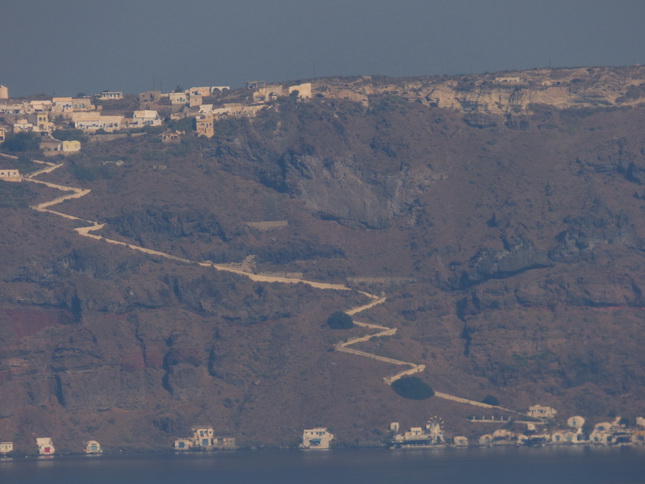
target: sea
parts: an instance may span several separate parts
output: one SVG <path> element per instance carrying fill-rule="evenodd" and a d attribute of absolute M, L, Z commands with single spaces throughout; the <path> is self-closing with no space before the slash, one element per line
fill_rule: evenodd
<path fill-rule="evenodd" d="M 440 483 L 461 484 L 476 483 L 517 484 L 574 483 L 595 484 L 645 484 L 645 447 L 598 448 L 594 447 L 559 447 L 529 448 L 499 447 L 463 449 L 454 448 L 389 450 L 385 449 L 352 449 L 315 452 L 262 450 L 201 454 L 110 455 L 96 456 L 17 457 L 0 460 L 0 484 L 37 484 L 118 484 L 141 483 L 165 484 L 202 483 L 323 483 L 327 484 L 348 483 Z"/>

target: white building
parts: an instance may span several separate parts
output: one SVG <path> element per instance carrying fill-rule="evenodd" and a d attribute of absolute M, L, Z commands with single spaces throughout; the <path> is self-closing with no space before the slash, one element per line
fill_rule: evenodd
<path fill-rule="evenodd" d="M 488 446 L 492 445 L 493 440 L 493 436 L 490 434 L 485 434 L 479 437 L 479 445 L 484 446 Z"/>
<path fill-rule="evenodd" d="M 572 428 L 579 429 L 584 425 L 585 421 L 584 417 L 578 416 L 572 416 L 574 417 L 570 417 L 567 421 L 567 425 Z"/>
<path fill-rule="evenodd" d="M 596 429 L 589 435 L 589 442 L 595 444 L 607 445 L 609 442 L 613 432 L 602 430 Z"/>
<path fill-rule="evenodd" d="M 151 110 L 137 110 L 139 111 L 134 111 L 132 119 L 126 121 L 128 127 L 133 128 L 137 128 L 147 126 L 161 126 L 162 122 L 160 117 L 157 111 Z"/>
<path fill-rule="evenodd" d="M 199 450 L 206 451 L 220 449 L 227 450 L 236 449 L 235 438 L 231 437 L 216 437 L 213 427 L 193 427 L 192 430 L 193 434 L 192 438 L 180 438 L 175 440 L 174 445 L 174 449 L 178 451 Z"/>
<path fill-rule="evenodd" d="M 13 133 L 16 134 L 16 133 L 31 132 L 34 130 L 34 126 L 26 119 L 20 119 L 15 123 L 13 125 Z"/>
<path fill-rule="evenodd" d="M 13 446 L 13 442 L 0 442 L 0 455 L 5 455 L 13 451 L 14 447 Z"/>
<path fill-rule="evenodd" d="M 211 427 L 196 427 L 192 429 L 193 431 L 193 442 L 194 446 L 206 450 L 210 449 L 214 447 L 214 442 L 215 438 L 214 429 Z"/>
<path fill-rule="evenodd" d="M 334 439 L 334 435 L 328 432 L 326 428 L 316 428 L 312 429 L 306 429 L 303 433 L 302 442 L 299 447 L 304 450 L 329 450 L 331 441 Z"/>
<path fill-rule="evenodd" d="M 48 100 L 31 100 L 27 108 L 28 112 L 35 113 L 39 113 L 48 112 L 52 110 L 52 101 Z"/>
<path fill-rule="evenodd" d="M 193 448 L 193 444 L 192 439 L 184 438 L 179 438 L 181 439 L 176 439 L 174 443 L 174 449 L 180 451 L 184 451 L 189 450 Z"/>
<path fill-rule="evenodd" d="M 77 111 L 91 111 L 95 109 L 95 107 L 90 98 L 54 97 L 52 100 L 51 112 L 56 113 L 65 113 Z"/>
<path fill-rule="evenodd" d="M 119 92 L 103 91 L 98 95 L 98 99 L 103 100 L 118 100 L 123 99 L 123 93 Z"/>
<path fill-rule="evenodd" d="M 392 447 L 406 447 L 440 445 L 445 444 L 445 436 L 441 424 L 437 421 L 432 420 L 427 423 L 425 427 L 413 427 L 402 434 L 397 433 L 391 443 Z"/>
<path fill-rule="evenodd" d="M 538 405 L 534 405 L 529 408 L 528 414 L 530 417 L 542 419 L 551 419 L 555 417 L 558 411 L 551 407 Z"/>
<path fill-rule="evenodd" d="M 560 430 L 553 433 L 551 437 L 551 442 L 555 444 L 576 444 L 581 442 L 580 438 L 580 434 L 572 431 L 564 431 Z"/>
<path fill-rule="evenodd" d="M 187 104 L 188 102 L 188 96 L 186 93 L 182 92 L 172 92 L 174 93 L 169 93 L 168 96 L 172 105 L 178 105 Z"/>
<path fill-rule="evenodd" d="M 4 86 L 5 85 L 0 85 L 0 99 L 8 99 L 9 97 L 8 87 Z"/>
<path fill-rule="evenodd" d="M 27 103 L 19 102 L 7 102 L 0 103 L 0 113 L 5 114 L 25 114 L 29 111 Z"/>
<path fill-rule="evenodd" d="M 303 99 L 310 99 L 312 96 L 312 83 L 303 83 L 301 84 L 288 87 L 288 93 L 291 94 L 294 92 L 298 92 L 298 98 Z"/>
<path fill-rule="evenodd" d="M 20 174 L 18 169 L 0 169 L 0 180 L 16 182 L 18 182 L 22 181 L 22 178 Z"/>
<path fill-rule="evenodd" d="M 188 94 L 192 96 L 196 95 L 205 97 L 220 93 L 230 89 L 230 86 L 206 86 L 202 87 L 193 87 L 185 91 Z"/>
<path fill-rule="evenodd" d="M 47 437 L 45 438 L 37 438 L 36 440 L 39 452 L 39 455 L 52 455 L 56 452 L 52 442 L 51 438 Z"/>
<path fill-rule="evenodd" d="M 463 436 L 458 436 L 454 437 L 453 442 L 456 447 L 466 447 L 469 445 L 469 441 L 467 437 Z"/>
<path fill-rule="evenodd" d="M 99 442 L 98 442 L 94 440 L 91 440 L 86 443 L 85 448 L 85 453 L 88 454 L 100 454 L 102 453 L 102 449 Z"/>
<path fill-rule="evenodd" d="M 75 112 L 72 116 L 75 128 L 80 129 L 85 132 L 94 132 L 101 129 L 107 132 L 112 132 L 120 129 L 123 120 L 123 116 L 113 115 L 101 115 L 97 112 Z"/>

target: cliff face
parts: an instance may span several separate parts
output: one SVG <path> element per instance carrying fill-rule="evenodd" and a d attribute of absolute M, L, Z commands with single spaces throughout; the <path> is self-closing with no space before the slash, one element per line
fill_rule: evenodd
<path fill-rule="evenodd" d="M 393 82 L 389 79 L 369 76 L 352 79 L 325 80 L 316 84 L 316 88 L 320 95 L 337 99 L 347 99 L 368 104 L 370 96 L 382 94 L 397 95 L 410 101 L 429 106 L 436 106 L 464 113 L 480 112 L 498 115 L 521 114 L 533 114 L 538 106 L 548 106 L 560 109 L 634 106 L 643 103 L 645 96 L 645 68 L 638 66 L 619 68 L 595 67 L 591 68 L 547 69 L 440 78 L 409 79 L 404 82 Z"/>
<path fill-rule="evenodd" d="M 390 420 L 411 426 L 440 413 L 454 433 L 468 432 L 464 419 L 473 409 L 437 399 L 419 402 L 401 399 L 381 379 L 397 372 L 393 365 L 331 351 L 335 342 L 366 333 L 358 327 L 347 333 L 329 330 L 323 322 L 333 312 L 370 302 L 358 291 L 319 290 L 306 285 L 259 282 L 196 263 L 235 263 L 258 274 L 300 273 L 304 279 L 341 283 L 388 297 L 387 302 L 356 316 L 360 320 L 399 328 L 395 335 L 364 343 L 359 349 L 427 366 L 420 376 L 436 390 L 478 400 L 491 393 L 505 406 L 521 410 L 536 402 L 556 406 L 564 417 L 575 413 L 598 419 L 614 414 L 632 418 L 645 412 L 645 357 L 641 351 L 645 239 L 643 216 L 645 153 L 642 107 L 565 110 L 544 106 L 514 116 L 451 110 L 373 92 L 368 105 L 322 97 L 306 103 L 284 98 L 250 120 L 219 121 L 213 141 L 188 139 L 180 146 L 164 146 L 153 136 L 94 145 L 65 163 L 90 169 L 101 166 L 107 150 L 125 163 L 103 171 L 92 182 L 75 179 L 73 169 L 61 169 L 45 177 L 58 183 L 91 188 L 91 195 L 57 206 L 63 212 L 107 224 L 99 235 L 182 257 L 182 263 L 80 236 L 73 230 L 79 223 L 29 209 L 26 202 L 0 208 L 6 229 L 0 238 L 5 256 L 0 282 L 0 438 L 15 441 L 20 450 L 33 451 L 32 433 L 51 435 L 59 448 L 77 452 L 83 439 L 96 438 L 108 448 L 168 448 L 175 437 L 187 434 L 191 425 L 208 423 L 246 445 L 291 445 L 306 426 L 327 425 L 346 443 L 378 440 Z M 21 196 L 33 204 L 54 198 L 59 192 L 31 185 Z M 612 71 L 608 68 L 588 90 L 599 89 Z M 404 80 L 399 89 L 411 91 L 415 80 Z M 464 96 L 479 96 L 477 87 L 465 89 Z"/>

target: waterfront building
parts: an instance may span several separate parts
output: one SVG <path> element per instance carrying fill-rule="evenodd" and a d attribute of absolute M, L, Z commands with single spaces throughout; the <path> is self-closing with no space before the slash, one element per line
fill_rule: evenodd
<path fill-rule="evenodd" d="M 185 438 L 180 438 L 175 440 L 174 445 L 174 449 L 178 451 L 184 451 L 191 450 L 193 447 L 193 443 L 191 439 Z"/>
<path fill-rule="evenodd" d="M 43 456 L 52 455 L 55 453 L 55 448 L 52 441 L 50 437 L 43 437 L 41 438 L 37 438 L 36 441 L 38 447 L 39 455 Z"/>
<path fill-rule="evenodd" d="M 453 442 L 454 446 L 459 447 L 466 447 L 469 445 L 469 441 L 467 437 L 463 436 L 458 436 L 454 437 Z"/>
<path fill-rule="evenodd" d="M 102 453 L 102 449 L 99 443 L 100 442 L 94 441 L 96 440 L 91 440 L 86 443 L 85 448 L 85 453 L 88 454 L 100 454 Z"/>
<path fill-rule="evenodd" d="M 13 451 L 14 447 L 13 446 L 13 442 L 0 442 L 0 454 L 1 456 L 5 456 Z"/>
<path fill-rule="evenodd" d="M 235 437 L 217 437 L 213 427 L 198 426 L 192 428 L 193 437 L 179 438 L 174 441 L 173 448 L 178 451 L 199 450 L 203 451 L 216 450 L 232 450 L 236 449 Z"/>
<path fill-rule="evenodd" d="M 329 450 L 331 442 L 334 438 L 334 435 L 328 432 L 327 428 L 321 428 L 306 429 L 303 433 L 302 442 L 299 447 L 304 450 Z"/>
<path fill-rule="evenodd" d="M 437 420 L 432 420 L 427 423 L 425 427 L 413 427 L 408 431 L 404 432 L 403 434 L 397 433 L 391 441 L 390 446 L 398 448 L 403 447 L 419 447 L 441 445 L 446 443 L 443 429 L 441 423 Z"/>

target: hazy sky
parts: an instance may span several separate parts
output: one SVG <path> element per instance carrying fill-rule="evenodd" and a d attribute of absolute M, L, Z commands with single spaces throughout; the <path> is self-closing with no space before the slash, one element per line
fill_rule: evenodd
<path fill-rule="evenodd" d="M 645 63 L 645 0 L 226 0 L 0 0 L 0 83 L 9 87 L 10 97 L 36 93 L 71 95 L 81 92 L 90 94 L 105 90 L 138 92 L 162 85 L 165 92 L 180 86 L 223 85 L 241 87 L 246 80 L 283 81 L 333 75 L 376 74 L 395 76 L 481 72 L 550 66 L 627 65 Z"/>

